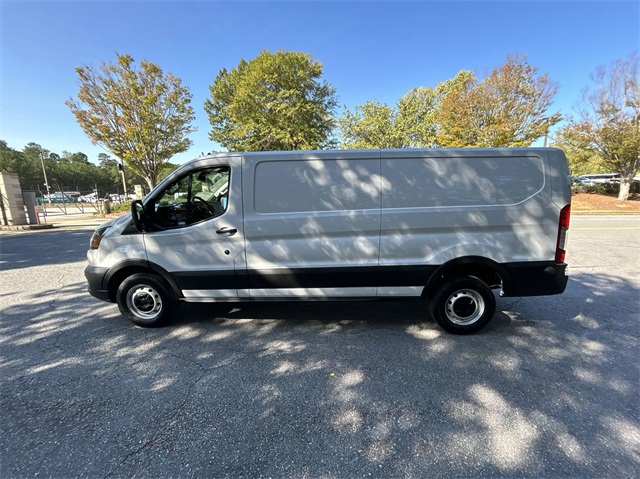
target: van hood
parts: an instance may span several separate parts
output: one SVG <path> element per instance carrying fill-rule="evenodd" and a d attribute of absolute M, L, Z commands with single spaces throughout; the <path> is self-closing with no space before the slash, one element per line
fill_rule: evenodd
<path fill-rule="evenodd" d="M 118 227 L 122 227 L 126 225 L 131 219 L 131 214 L 125 214 L 119 217 L 114 218 L 101 224 L 98 228 L 102 229 L 105 228 Z"/>

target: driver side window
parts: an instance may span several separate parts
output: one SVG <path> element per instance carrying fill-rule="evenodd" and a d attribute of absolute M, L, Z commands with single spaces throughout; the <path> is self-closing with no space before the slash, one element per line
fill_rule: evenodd
<path fill-rule="evenodd" d="M 155 223 L 161 228 L 172 228 L 186 226 L 206 220 L 223 214 L 227 210 L 230 170 L 226 165 L 193 171 L 171 183 L 156 197 L 154 210 L 155 216 Z"/>

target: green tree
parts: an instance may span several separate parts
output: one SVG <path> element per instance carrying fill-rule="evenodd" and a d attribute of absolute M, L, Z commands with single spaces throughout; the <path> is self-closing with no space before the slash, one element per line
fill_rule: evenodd
<path fill-rule="evenodd" d="M 47 176 L 47 180 L 52 193 L 54 190 L 53 181 L 54 179 L 56 163 L 59 157 L 35 142 L 30 142 L 22 149 L 22 163 L 19 168 L 18 172 L 22 189 L 46 192 L 46 187 L 43 169 L 43 163 Z"/>
<path fill-rule="evenodd" d="M 159 66 L 147 61 L 141 61 L 139 70 L 133 67 L 134 59 L 129 55 L 118 55 L 116 63 L 102 63 L 98 69 L 87 66 L 76 68 L 80 85 L 77 100 L 70 99 L 66 102 L 82 128 L 95 144 L 100 144 L 131 166 L 144 178 L 151 189 L 157 182 L 160 171 L 173 155 L 187 150 L 193 144 L 186 136 L 196 129 L 190 125 L 194 118 L 194 111 L 190 105 L 191 95 L 188 88 L 182 86 L 181 80 L 170 73 L 165 74 Z"/>
<path fill-rule="evenodd" d="M 436 142 L 435 136 L 437 112 L 439 108 L 439 103 L 441 99 L 441 91 L 449 81 L 441 83 L 434 89 L 429 87 L 421 87 L 415 88 L 406 93 L 397 103 L 395 123 L 396 128 L 401 134 L 403 138 L 403 147 L 430 147 L 435 146 Z"/>
<path fill-rule="evenodd" d="M 109 191 L 121 193 L 123 188 L 121 168 L 121 162 L 105 153 L 100 153 L 98 156 L 98 164 L 100 168 L 109 180 L 112 186 Z M 125 175 L 128 187 L 132 187 L 135 184 L 142 184 L 146 183 L 145 179 L 136 171 L 129 164 L 125 163 Z M 159 182 L 162 178 L 159 172 L 157 181 Z"/>
<path fill-rule="evenodd" d="M 471 71 L 460 71 L 454 78 L 438 84 L 435 88 L 425 87 L 414 88 L 405 94 L 397 103 L 394 108 L 371 100 L 362 106 L 356 106 L 353 113 L 346 108 L 343 117 L 338 120 L 342 142 L 341 146 L 348 149 L 430 147 L 438 146 L 436 141 L 437 123 L 438 114 L 442 99 L 451 91 L 457 88 L 469 78 L 474 77 Z"/>
<path fill-rule="evenodd" d="M 274 53 L 264 51 L 251 61 L 241 60 L 238 66 L 230 70 L 222 69 L 210 86 L 210 97 L 204 104 L 212 128 L 209 134 L 210 139 L 231 151 L 253 151 L 319 149 L 331 146 L 334 123 L 333 113 L 336 106 L 335 88 L 322 79 L 322 63 L 314 61 L 310 55 L 299 52 L 279 51 Z"/>
<path fill-rule="evenodd" d="M 67 151 L 63 151 L 62 156 L 58 158 L 58 163 L 89 163 L 89 159 L 87 155 L 81 152 L 71 153 Z"/>
<path fill-rule="evenodd" d="M 574 149 L 582 151 L 584 155 L 596 155 L 605 169 L 619 173 L 621 178 L 619 200 L 627 200 L 634 177 L 640 172 L 640 92 L 638 72 L 638 58 L 636 53 L 632 53 L 628 58 L 615 60 L 609 67 L 598 67 L 592 76 L 593 86 L 583 91 L 577 118 L 572 118 L 564 130 L 564 137 Z"/>
<path fill-rule="evenodd" d="M 105 160 L 111 158 L 106 154 L 99 154 L 99 166 L 90 161 L 87 155 L 81 152 L 71 153 L 64 150 L 61 155 L 51 152 L 37 143 L 28 143 L 21 152 L 12 148 L 4 141 L 0 140 L 0 171 L 17 173 L 23 190 L 39 191 L 44 194 L 47 193 L 42 166 L 44 164 L 51 193 L 62 191 L 78 191 L 85 194 L 97 188 L 102 197 L 108 193 L 122 192 L 122 187 L 116 161 L 112 160 L 114 165 L 106 165 Z M 172 171 L 176 166 L 169 163 L 163 166 L 161 177 L 166 174 L 166 169 Z M 140 183 L 144 180 L 131 171 L 132 177 Z M 108 166 L 113 166 L 117 174 L 113 175 Z"/>
<path fill-rule="evenodd" d="M 565 125 L 556 131 L 552 137 L 550 144 L 553 147 L 562 149 L 566 155 L 568 162 L 570 171 L 573 176 L 578 176 L 586 174 L 601 173 L 607 173 L 606 168 L 597 154 L 587 146 L 589 143 L 575 137 L 569 125 Z"/>
<path fill-rule="evenodd" d="M 393 107 L 374 101 L 369 101 L 361 106 L 356 106 L 353 113 L 345 108 L 344 116 L 338 120 L 342 140 L 341 147 L 347 149 L 390 148 L 401 148 L 405 146 L 403 136 L 396 123 L 397 112 Z"/>
<path fill-rule="evenodd" d="M 32 147 L 37 147 L 38 154 L 32 148 L 25 156 L 25 152 L 9 147 L 6 141 L 0 140 L 0 171 L 8 173 L 17 173 L 22 190 L 27 191 L 37 191 L 43 186 L 44 182 L 39 154 L 40 150 L 48 157 L 49 153 L 38 145 L 31 143 Z"/>
<path fill-rule="evenodd" d="M 19 151 L 9 147 L 6 141 L 0 139 L 0 171 L 6 173 L 15 173 L 19 175 L 20 168 L 24 161 L 23 154 Z M 22 185 L 22 178 L 20 178 L 21 183 Z"/>
<path fill-rule="evenodd" d="M 558 89 L 558 84 L 552 81 L 547 74 L 538 75 L 538 69 L 531 66 L 526 60 L 526 56 L 508 55 L 506 63 L 500 67 L 493 70 L 490 76 L 479 82 L 474 77 L 469 77 L 443 99 L 438 118 L 439 128 L 436 139 L 440 145 L 446 147 L 521 147 L 530 146 L 532 142 L 546 134 L 549 128 L 561 120 L 560 112 L 549 113 L 548 110 Z"/>
<path fill-rule="evenodd" d="M 113 185 L 109 178 L 101 168 L 90 161 L 87 155 L 81 152 L 71 153 L 67 151 L 63 151 L 61 157 L 54 153 L 49 155 L 53 162 L 52 167 L 47 169 L 47 173 L 52 191 L 61 191 L 65 192 L 76 191 L 83 193 L 87 193 L 97 187 L 99 192 L 105 192 L 113 191 Z"/>
<path fill-rule="evenodd" d="M 55 189 L 53 185 L 55 181 L 57 164 L 60 157 L 56 154 L 50 152 L 38 144 L 32 142 L 26 145 L 21 152 L 9 147 L 5 141 L 0 141 L 0 170 L 7 172 L 16 173 L 19 177 L 21 188 L 26 191 L 30 190 L 35 191 L 46 191 L 46 187 L 42 165 L 44 164 L 47 174 L 47 179 L 52 190 Z"/>

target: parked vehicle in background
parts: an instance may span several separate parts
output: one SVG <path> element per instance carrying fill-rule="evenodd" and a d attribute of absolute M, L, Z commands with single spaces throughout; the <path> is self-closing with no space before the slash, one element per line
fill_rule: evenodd
<path fill-rule="evenodd" d="M 38 204 L 57 203 L 74 203 L 77 201 L 77 197 L 80 194 L 76 192 L 55 192 L 48 195 L 44 194 L 43 196 L 36 199 Z"/>
<path fill-rule="evenodd" d="M 606 174 L 596 174 L 582 175 L 576 178 L 576 183 L 587 186 L 598 184 L 609 184 L 620 183 L 620 175 L 616 173 L 608 173 Z"/>
<path fill-rule="evenodd" d="M 77 202 L 82 203 L 96 203 L 98 200 L 98 195 L 95 193 L 90 193 L 88 194 L 79 196 L 77 199 Z"/>
<path fill-rule="evenodd" d="M 424 149 L 341 151 L 305 151 L 216 154 L 197 159 L 178 168 L 143 199 L 132 202 L 132 213 L 98 226 L 91 239 L 86 275 L 92 296 L 117 303 L 124 317 L 141 326 L 155 326 L 169 319 L 180 302 L 382 299 L 412 298 L 428 300 L 430 314 L 445 330 L 462 335 L 480 330 L 494 315 L 496 303 L 492 288 L 499 289 L 502 296 L 525 296 L 561 294 L 567 285 L 565 253 L 571 201 L 570 176 L 564 152 L 551 148 L 502 149 Z"/>
<path fill-rule="evenodd" d="M 137 199 L 137 196 L 134 194 L 126 194 L 128 195 L 120 194 L 111 194 L 110 193 L 109 198 L 112 203 L 122 203 L 133 200 Z"/>

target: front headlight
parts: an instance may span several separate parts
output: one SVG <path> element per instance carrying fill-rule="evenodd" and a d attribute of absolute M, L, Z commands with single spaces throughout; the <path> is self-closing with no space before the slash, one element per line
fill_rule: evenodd
<path fill-rule="evenodd" d="M 98 248 L 103 237 L 110 227 L 111 226 L 108 226 L 104 227 L 97 227 L 93 234 L 90 241 L 90 249 L 94 250 L 98 249 Z"/>

